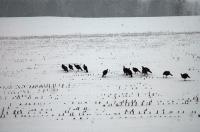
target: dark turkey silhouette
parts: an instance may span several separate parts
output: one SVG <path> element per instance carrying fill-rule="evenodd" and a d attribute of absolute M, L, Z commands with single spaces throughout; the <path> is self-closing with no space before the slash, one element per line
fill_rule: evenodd
<path fill-rule="evenodd" d="M 148 75 L 148 71 L 150 73 L 152 73 L 150 69 L 147 67 L 142 66 L 142 74 L 147 75 Z"/>
<path fill-rule="evenodd" d="M 63 64 L 62 65 L 62 69 L 67 72 L 68 72 L 68 67 Z"/>
<path fill-rule="evenodd" d="M 78 71 L 81 70 L 82 72 L 82 69 L 80 65 L 78 65 L 74 64 L 74 65 Z"/>
<path fill-rule="evenodd" d="M 108 72 L 108 69 L 107 69 L 103 71 L 102 77 L 106 76 Z"/>
<path fill-rule="evenodd" d="M 135 75 L 137 72 L 140 72 L 138 68 L 134 67 L 132 69 L 134 73 L 135 71 Z"/>
<path fill-rule="evenodd" d="M 123 71 L 125 75 L 128 75 L 128 67 L 127 69 L 124 65 L 123 67 Z"/>
<path fill-rule="evenodd" d="M 187 78 L 191 78 L 190 77 L 187 73 L 183 73 L 183 75 L 181 72 L 181 76 L 184 80 L 184 82 Z"/>
<path fill-rule="evenodd" d="M 88 74 L 88 69 L 86 65 L 84 63 L 83 68 Z"/>
<path fill-rule="evenodd" d="M 142 66 L 142 69 L 145 69 L 147 72 L 152 73 L 150 69 L 147 67 Z"/>
<path fill-rule="evenodd" d="M 170 72 L 171 71 L 164 71 L 163 74 L 163 78 L 165 76 L 167 79 L 167 76 L 170 76 L 168 75 L 173 76 Z"/>
<path fill-rule="evenodd" d="M 130 75 L 132 78 L 132 70 L 131 72 L 130 68 L 125 68 L 127 67 L 123 66 L 123 71 L 125 75 Z"/>
<path fill-rule="evenodd" d="M 127 67 L 127 74 L 131 76 L 129 77 L 132 77 L 132 72 L 129 67 L 128 69 Z"/>
<path fill-rule="evenodd" d="M 70 64 L 68 65 L 69 69 L 73 70 L 73 66 Z"/>
<path fill-rule="evenodd" d="M 123 71 L 125 75 L 126 73 L 126 68 L 127 67 L 123 66 Z"/>

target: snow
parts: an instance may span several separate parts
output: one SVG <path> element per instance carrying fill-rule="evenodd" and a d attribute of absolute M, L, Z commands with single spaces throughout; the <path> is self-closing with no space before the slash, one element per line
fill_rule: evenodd
<path fill-rule="evenodd" d="M 184 17 L 153 17 L 145 18 L 147 17 L 131 18 L 77 18 L 55 17 L 28 17 L 24 18 L 19 17 L 15 18 L 0 18 L 0 30 L 1 28 L 0 36 L 44 36 L 55 35 L 78 34 L 91 34 L 126 33 L 136 33 L 159 32 L 199 32 L 200 28 L 200 16 L 186 16 L 188 17 L 182 16 Z"/>
<path fill-rule="evenodd" d="M 114 131 L 119 132 L 123 131 L 130 132 L 134 131 L 139 132 L 145 132 L 149 131 L 160 132 L 186 132 L 190 131 L 195 132 L 199 132 L 200 108 L 199 96 L 200 92 L 200 38 L 199 17 L 139 18 L 116 18 L 112 19 L 106 18 L 95 19 L 77 18 L 55 18 L 51 17 L 41 18 L 36 17 L 34 18 L 0 18 L 1 27 L 0 54 L 0 132 L 13 132 L 11 131 L 32 132 L 55 131 L 62 132 L 66 131 L 75 132 L 107 132 Z M 141 66 L 146 66 L 150 68 L 153 73 L 146 77 L 140 74 L 133 74 L 132 78 L 124 75 L 122 70 L 123 66 L 130 67 L 138 67 L 141 71 Z M 87 65 L 90 73 L 74 70 L 67 73 L 61 69 L 61 64 L 74 64 Z M 172 77 L 163 78 L 162 74 L 164 70 L 170 70 L 173 75 Z M 192 77 L 185 81 L 180 77 L 180 73 L 186 72 Z M 102 70 L 109 68 L 107 76 L 102 79 Z M 43 26 L 52 28 L 38 28 Z M 164 27 L 163 23 L 168 23 Z M 106 28 L 101 27 L 106 24 Z M 67 26 L 69 30 L 64 30 Z M 124 27 L 119 26 L 123 23 Z M 133 27 L 137 25 L 134 29 L 129 27 Z M 88 28 L 88 24 L 92 27 Z M 138 27 L 145 27 L 141 29 Z M 29 35 L 38 36 L 33 37 Z"/>

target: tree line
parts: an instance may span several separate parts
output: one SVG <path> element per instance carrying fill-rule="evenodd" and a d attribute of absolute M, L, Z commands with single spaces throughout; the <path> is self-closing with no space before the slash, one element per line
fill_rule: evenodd
<path fill-rule="evenodd" d="M 56 16 L 79 17 L 137 17 L 158 16 L 175 16 L 196 15 L 200 15 L 200 2 L 197 0 L 0 0 L 0 17 L 12 17 L 41 16 Z"/>

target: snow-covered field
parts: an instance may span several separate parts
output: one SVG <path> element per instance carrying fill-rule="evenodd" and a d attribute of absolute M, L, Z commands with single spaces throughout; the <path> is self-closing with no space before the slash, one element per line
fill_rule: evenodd
<path fill-rule="evenodd" d="M 149 131 L 158 132 L 178 132 L 199 132 L 200 118 L 200 104 L 199 100 L 200 88 L 200 32 L 200 22 L 199 24 L 200 17 L 174 17 L 170 18 L 146 18 L 147 22 L 151 23 L 151 27 L 145 27 L 144 23 L 139 23 L 139 19 L 145 19 L 143 18 L 118 18 L 119 21 L 113 24 L 111 19 L 95 19 L 93 28 L 94 32 L 92 32 L 92 28 L 86 31 L 87 26 L 92 25 L 92 19 L 71 19 L 70 23 L 74 21 L 71 32 L 60 28 L 64 25 L 55 22 L 59 25 L 49 29 L 40 29 L 38 25 L 43 25 L 38 23 L 30 23 L 32 18 L 27 21 L 27 18 L 0 18 L 0 29 L 0 97 L 0 132 L 22 131 L 21 132 L 34 131 L 78 132 L 82 131 L 87 132 L 109 132 L 114 131 L 119 132 L 123 131 L 130 132 L 134 131 L 145 132 Z M 146 77 L 138 73 L 131 78 L 123 74 L 123 66 L 130 67 L 137 67 L 146 66 L 150 68 L 153 73 Z M 74 70 L 67 73 L 61 69 L 61 64 L 87 64 L 90 73 Z M 173 77 L 163 78 L 162 74 L 164 70 L 171 70 Z M 180 77 L 180 73 L 187 72 L 191 78 L 185 81 Z M 125 26 L 129 23 L 126 30 L 112 28 L 119 24 Z M 103 70 L 108 68 L 110 70 L 105 78 L 101 77 Z M 137 25 L 145 29 L 137 30 L 131 26 L 131 20 L 133 25 Z M 15 19 L 19 22 L 24 19 L 24 23 L 13 24 Z M 161 25 L 168 20 L 168 25 L 161 27 L 155 25 Z M 110 27 L 103 28 L 103 23 L 113 25 Z M 81 25 L 80 20 L 90 23 L 85 25 Z M 41 18 L 46 21 L 54 18 Z M 79 33 L 76 26 L 81 27 Z M 55 30 L 57 26 L 61 29 L 59 31 Z M 38 37 L 32 37 L 29 35 L 40 36 Z M 23 28 L 24 24 L 29 27 Z M 59 21 L 55 17 L 54 21 Z M 177 23 L 176 27 L 173 23 Z"/>
<path fill-rule="evenodd" d="M 34 36 L 65 35 L 73 34 L 77 35 L 84 34 L 107 34 L 112 33 L 110 34 L 117 33 L 152 33 L 159 32 L 163 33 L 176 32 L 200 32 L 200 16 L 183 16 L 181 17 L 152 17 L 120 18 L 76 18 L 54 17 L 29 17 L 25 18 L 21 17 L 13 18 L 0 18 L 0 37 L 15 36 Z"/>

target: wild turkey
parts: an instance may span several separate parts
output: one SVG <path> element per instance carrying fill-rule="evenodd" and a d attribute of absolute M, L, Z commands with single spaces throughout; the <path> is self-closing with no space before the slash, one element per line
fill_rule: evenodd
<path fill-rule="evenodd" d="M 106 76 L 108 72 L 108 69 L 107 69 L 103 71 L 102 77 Z"/>
<path fill-rule="evenodd" d="M 164 71 L 163 74 L 163 78 L 165 75 L 167 79 L 167 76 L 172 75 L 170 76 L 174 76 L 169 72 L 171 71 Z"/>
<path fill-rule="evenodd" d="M 125 68 L 127 67 L 123 66 L 123 71 L 125 75 L 129 75 L 130 73 L 130 68 Z"/>
<path fill-rule="evenodd" d="M 124 65 L 123 67 L 123 71 L 126 76 L 127 74 L 127 69 Z"/>
<path fill-rule="evenodd" d="M 133 67 L 132 69 L 134 73 L 135 71 L 135 75 L 137 72 L 141 72 L 137 69 L 139 68 Z"/>
<path fill-rule="evenodd" d="M 82 69 L 80 65 L 78 65 L 74 64 L 74 65 L 78 71 L 81 70 L 82 72 Z"/>
<path fill-rule="evenodd" d="M 68 67 L 63 64 L 62 65 L 62 69 L 67 72 L 68 72 Z"/>
<path fill-rule="evenodd" d="M 152 73 L 150 69 L 146 67 L 142 66 L 142 74 L 147 75 L 148 75 L 148 71 L 150 73 Z"/>
<path fill-rule="evenodd" d="M 70 64 L 68 65 L 69 69 L 73 70 L 73 66 Z"/>
<path fill-rule="evenodd" d="M 183 73 L 182 75 L 181 73 L 181 77 L 185 80 L 184 81 L 188 78 L 190 78 L 190 77 L 187 73 Z"/>
<path fill-rule="evenodd" d="M 147 72 L 152 73 L 150 69 L 147 67 L 142 66 L 142 69 L 145 69 Z"/>
<path fill-rule="evenodd" d="M 129 77 L 132 77 L 132 72 L 129 67 L 128 69 L 127 67 L 127 74 L 131 76 Z"/>
<path fill-rule="evenodd" d="M 86 65 L 84 63 L 83 68 L 88 74 L 88 69 Z"/>

